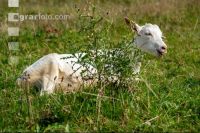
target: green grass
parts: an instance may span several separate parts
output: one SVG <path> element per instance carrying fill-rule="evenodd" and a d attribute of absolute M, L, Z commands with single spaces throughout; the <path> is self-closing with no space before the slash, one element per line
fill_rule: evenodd
<path fill-rule="evenodd" d="M 0 56 L 0 123 L 0 132 L 29 131 L 40 131 L 44 132 L 53 131 L 69 131 L 73 132 L 94 131 L 129 131 L 172 132 L 196 132 L 200 131 L 200 52 L 200 8 L 200 4 L 198 0 L 178 0 L 174 2 L 170 0 L 153 0 L 149 1 L 141 0 L 127 0 L 123 2 L 118 0 L 112 2 L 102 1 L 88 3 L 84 0 L 81 3 L 68 1 L 55 1 L 48 3 L 41 2 L 35 3 L 29 0 L 30 4 L 22 0 L 19 10 L 22 14 L 31 13 L 36 13 L 40 11 L 44 13 L 56 14 L 69 13 L 73 18 L 66 21 L 53 21 L 49 22 L 39 21 L 25 21 L 20 23 L 20 35 L 18 38 L 12 37 L 7 37 L 6 28 L 7 23 L 5 20 L 9 11 L 15 11 L 15 8 L 10 9 L 6 8 L 7 3 L 2 1 L 2 7 L 0 17 L 1 21 Z M 103 88 L 104 93 L 102 97 L 98 97 L 99 86 L 74 93 L 63 94 L 61 93 L 40 97 L 38 93 L 32 89 L 26 94 L 27 91 L 16 86 L 15 81 L 25 67 L 31 64 L 44 55 L 52 52 L 63 53 L 73 53 L 79 51 L 85 51 L 96 47 L 101 48 L 114 48 L 119 47 L 120 42 L 127 41 L 131 41 L 133 35 L 123 21 L 125 14 L 137 22 L 141 24 L 148 22 L 158 24 L 166 37 L 166 42 L 168 46 L 168 53 L 162 59 L 158 59 L 146 54 L 144 55 L 140 77 L 143 81 L 132 83 L 131 88 L 121 86 L 119 87 L 108 85 Z M 18 40 L 20 43 L 20 51 L 8 51 L 7 41 Z M 19 56 L 19 63 L 16 65 L 9 64 L 9 56 Z M 78 16 L 81 14 L 86 14 L 93 13 L 94 19 L 84 18 Z M 47 28 L 58 29 L 59 33 L 48 33 Z M 104 19 L 93 27 L 94 21 L 101 17 Z M 96 7 L 94 12 L 92 7 Z M 12 26 L 12 23 L 7 24 Z M 44 5 L 49 4 L 49 6 Z"/>

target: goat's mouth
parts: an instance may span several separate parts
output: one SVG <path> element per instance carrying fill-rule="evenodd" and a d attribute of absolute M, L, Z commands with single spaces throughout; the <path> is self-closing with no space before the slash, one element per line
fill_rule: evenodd
<path fill-rule="evenodd" d="M 157 51 L 157 55 L 160 57 L 164 55 L 165 52 L 164 52 L 160 50 L 155 50 Z"/>

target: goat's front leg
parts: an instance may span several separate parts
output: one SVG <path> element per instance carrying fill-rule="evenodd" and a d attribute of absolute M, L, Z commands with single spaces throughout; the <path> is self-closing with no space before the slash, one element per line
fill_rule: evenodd
<path fill-rule="evenodd" d="M 42 82 L 42 87 L 41 94 L 39 95 L 43 95 L 45 93 L 49 94 L 53 93 L 59 76 L 59 70 L 58 65 L 54 62 L 52 62 L 49 66 L 49 67 L 46 72 L 47 72 L 44 76 L 43 74 L 42 80 L 43 84 Z"/>
<path fill-rule="evenodd" d="M 44 95 L 46 92 L 46 94 L 50 94 L 54 92 L 55 84 L 54 78 L 53 80 L 51 77 L 47 76 L 43 76 L 42 82 L 42 86 L 40 95 Z"/>

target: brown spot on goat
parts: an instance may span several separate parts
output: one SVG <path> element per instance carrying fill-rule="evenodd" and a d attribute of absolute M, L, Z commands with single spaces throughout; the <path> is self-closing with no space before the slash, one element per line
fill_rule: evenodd
<path fill-rule="evenodd" d="M 72 87 L 72 85 L 70 84 L 68 84 L 68 87 Z"/>
<path fill-rule="evenodd" d="M 61 82 L 63 82 L 64 78 L 63 76 L 61 79 Z"/>

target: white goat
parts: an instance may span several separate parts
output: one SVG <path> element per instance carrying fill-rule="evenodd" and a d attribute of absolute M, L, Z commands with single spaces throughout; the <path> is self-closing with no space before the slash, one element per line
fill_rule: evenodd
<path fill-rule="evenodd" d="M 23 71 L 22 75 L 17 80 L 18 85 L 22 85 L 26 83 L 36 86 L 41 88 L 41 96 L 45 92 L 49 94 L 52 93 L 57 89 L 61 89 L 65 91 L 75 91 L 81 88 L 81 86 L 85 86 L 94 85 L 97 81 L 96 75 L 98 70 L 91 64 L 87 64 L 83 65 L 78 61 L 87 54 L 85 53 L 78 53 L 74 55 L 70 54 L 60 54 L 52 53 L 54 54 L 49 54 L 41 58 Z M 167 48 L 166 44 L 162 41 L 162 33 L 160 29 L 157 25 L 147 24 L 143 26 L 139 26 L 139 25 L 131 21 L 127 18 L 125 18 L 125 21 L 136 34 L 136 36 L 134 39 L 134 44 L 140 49 L 148 53 L 152 54 L 156 56 L 161 56 L 166 52 Z M 140 67 L 140 63 L 136 70 L 138 73 Z"/>

